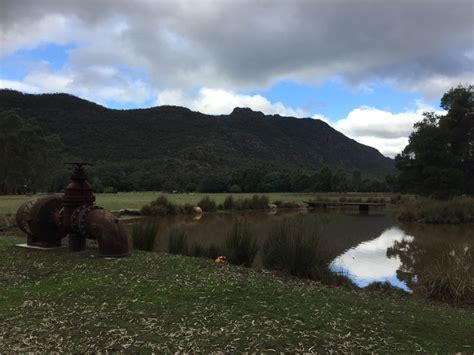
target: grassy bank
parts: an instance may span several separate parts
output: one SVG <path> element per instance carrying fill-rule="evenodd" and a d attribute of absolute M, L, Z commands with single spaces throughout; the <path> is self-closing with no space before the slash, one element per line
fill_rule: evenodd
<path fill-rule="evenodd" d="M 236 199 L 251 198 L 255 193 L 241 193 L 237 194 L 223 193 L 182 193 L 172 194 L 157 192 L 123 192 L 125 193 L 96 194 L 96 203 L 101 206 L 109 210 L 124 209 L 139 209 L 146 204 L 148 204 L 161 195 L 165 196 L 170 202 L 180 205 L 188 204 L 196 204 L 207 195 L 218 204 L 223 204 L 226 198 L 231 195 Z M 354 198 L 363 198 L 387 196 L 392 196 L 388 194 L 362 193 L 265 193 L 271 202 L 279 201 L 300 203 L 306 201 L 321 198 L 337 198 L 344 196 Z M 30 196 L 21 195 L 19 196 L 0 196 L 0 215 L 10 214 L 15 213 L 20 204 Z"/>
<path fill-rule="evenodd" d="M 94 250 L 73 254 L 63 250 L 41 252 L 15 248 L 14 244 L 24 239 L 10 236 L 0 236 L 0 342 L 3 351 L 93 351 L 97 350 L 160 351 L 262 350 L 343 351 L 413 352 L 418 350 L 447 352 L 471 352 L 474 348 L 474 313 L 472 309 L 457 309 L 390 297 L 379 298 L 368 293 L 325 287 L 318 283 L 288 278 L 244 268 L 217 265 L 209 260 L 136 251 L 130 258 L 107 260 L 94 257 Z"/>
<path fill-rule="evenodd" d="M 448 200 L 437 200 L 426 198 L 421 198 L 403 203 L 398 206 L 398 219 L 407 222 L 414 222 L 438 224 L 449 224 L 474 223 L 474 198 L 470 197 L 459 197 Z"/>

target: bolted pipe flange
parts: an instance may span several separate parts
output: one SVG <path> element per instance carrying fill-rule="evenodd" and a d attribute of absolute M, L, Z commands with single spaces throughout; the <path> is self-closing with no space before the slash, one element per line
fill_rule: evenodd
<path fill-rule="evenodd" d="M 85 220 L 87 216 L 91 211 L 96 210 L 103 210 L 103 208 L 99 206 L 93 205 L 82 205 L 74 210 L 71 216 L 71 227 L 73 232 L 88 238 L 90 237 L 85 229 Z"/>

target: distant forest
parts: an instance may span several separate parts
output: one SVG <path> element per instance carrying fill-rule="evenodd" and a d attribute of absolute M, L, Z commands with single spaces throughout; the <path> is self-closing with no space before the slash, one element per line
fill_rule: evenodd
<path fill-rule="evenodd" d="M 112 110 L 67 94 L 29 95 L 10 90 L 0 90 L 0 194 L 42 191 L 60 191 L 69 179 L 70 169 L 63 164 L 67 161 L 89 161 L 95 164 L 88 169 L 91 182 L 97 192 L 131 191 L 152 190 L 157 191 L 250 192 L 357 191 L 397 191 L 444 195 L 472 192 L 473 119 L 472 114 L 472 87 L 459 87 L 451 90 L 443 96 L 442 105 L 449 113 L 443 117 L 427 112 L 423 121 L 416 124 L 408 146 L 394 161 L 383 156 L 373 148 L 362 145 L 338 132 L 320 120 L 267 116 L 249 109 L 235 109 L 230 115 L 210 116 L 179 107 L 166 106 L 139 110 Z"/>

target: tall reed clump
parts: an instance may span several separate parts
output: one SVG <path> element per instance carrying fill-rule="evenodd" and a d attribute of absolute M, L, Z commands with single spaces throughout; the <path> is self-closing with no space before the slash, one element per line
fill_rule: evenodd
<path fill-rule="evenodd" d="M 424 270 L 419 279 L 419 287 L 423 295 L 431 299 L 447 303 L 456 304 L 467 304 L 474 305 L 474 251 L 471 247 L 462 245 L 454 248 L 450 248 L 436 258 L 432 265 Z"/>
<path fill-rule="evenodd" d="M 327 269 L 327 263 L 318 256 L 318 239 L 316 229 L 313 225 L 309 223 L 303 218 L 286 218 L 277 223 L 269 233 L 265 242 L 262 248 L 262 261 L 265 268 L 287 272 L 292 275 L 303 277 L 314 278 L 323 271 Z"/>
<path fill-rule="evenodd" d="M 208 196 L 206 196 L 202 198 L 197 204 L 204 212 L 211 212 L 216 211 L 217 207 L 216 202 Z"/>
<path fill-rule="evenodd" d="M 134 248 L 139 250 L 152 251 L 154 247 L 154 245 L 158 230 L 158 225 L 155 221 L 145 220 L 145 221 L 132 225 L 132 237 Z"/>
<path fill-rule="evenodd" d="M 231 264 L 240 265 L 247 267 L 251 266 L 259 249 L 256 238 L 251 233 L 248 223 L 239 219 L 234 222 L 231 229 L 226 237 L 226 243 L 227 259 Z"/>
<path fill-rule="evenodd" d="M 409 222 L 416 222 L 438 224 L 449 224 L 472 223 L 474 222 L 474 199 L 467 197 L 460 197 L 447 200 L 437 200 L 425 198 L 421 198 L 416 200 L 399 205 L 398 218 L 399 220 Z"/>
<path fill-rule="evenodd" d="M 175 215 L 180 212 L 181 208 L 175 204 L 171 202 L 163 195 L 158 197 L 148 205 L 144 205 L 141 210 L 143 215 L 152 216 L 158 216 Z"/>
<path fill-rule="evenodd" d="M 188 246 L 187 237 L 184 231 L 177 229 L 172 229 L 169 231 L 168 240 L 168 252 L 172 254 L 186 255 L 190 254 L 188 252 Z"/>

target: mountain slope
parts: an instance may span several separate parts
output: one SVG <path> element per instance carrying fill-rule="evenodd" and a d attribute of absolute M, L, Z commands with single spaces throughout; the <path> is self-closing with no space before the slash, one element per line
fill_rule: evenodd
<path fill-rule="evenodd" d="M 54 94 L 32 95 L 10 90 L 0 90 L 0 109 L 17 109 L 29 117 L 33 118 L 45 129 L 60 136 L 69 154 L 81 159 L 94 160 L 121 161 L 149 159 L 161 161 L 171 160 L 182 162 L 184 166 L 194 166 L 198 168 L 218 168 L 261 163 L 274 166 L 316 169 L 325 164 L 331 167 L 356 170 L 375 176 L 380 176 L 393 171 L 393 160 L 385 157 L 375 149 L 358 143 L 342 134 L 320 120 L 310 119 L 298 119 L 276 115 L 267 115 L 244 108 L 237 108 L 229 115 L 214 116 L 202 114 L 182 107 L 168 106 L 130 110 L 112 110 L 67 94 Z"/>

